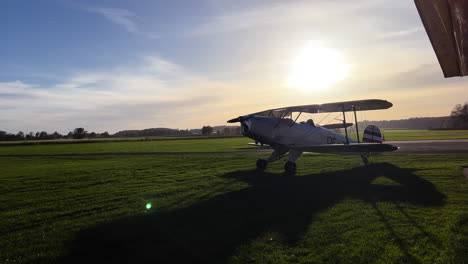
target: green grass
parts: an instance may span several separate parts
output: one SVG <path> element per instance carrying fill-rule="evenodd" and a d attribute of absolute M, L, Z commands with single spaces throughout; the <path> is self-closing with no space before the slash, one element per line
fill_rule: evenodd
<path fill-rule="evenodd" d="M 468 139 L 468 130 L 390 130 L 382 129 L 385 137 L 385 141 L 415 140 L 431 140 L 454 139 Z M 351 131 L 350 136 L 355 138 L 355 134 L 354 130 L 349 130 Z M 362 140 L 362 135 L 363 131 L 359 131 Z"/>
<path fill-rule="evenodd" d="M 299 159 L 297 176 L 284 176 L 281 162 L 273 163 L 264 173 L 254 170 L 256 155 L 183 155 L 167 156 L 18 158 L 0 157 L 0 263 L 129 263 L 410 263 L 462 263 L 468 261 L 468 181 L 461 175 L 461 167 L 468 165 L 468 154 L 439 155 L 414 155 L 394 154 L 375 157 L 372 166 L 364 168 L 357 156 L 305 155 Z M 153 208 L 146 210 L 146 203 L 151 203 Z"/>
<path fill-rule="evenodd" d="M 231 138 L 229 137 L 213 135 L 215 136 L 188 135 L 186 136 L 158 136 L 136 137 L 119 137 L 97 138 L 71 139 L 58 139 L 36 140 L 32 140 L 10 141 L 0 141 L 0 145 L 28 145 L 51 144 L 56 144 L 79 143 L 87 143 L 110 142 L 115 142 L 138 141 L 142 141 L 165 140 L 173 140 L 196 139 L 210 139 Z M 240 137 L 239 135 L 235 137 Z"/>
<path fill-rule="evenodd" d="M 384 130 L 384 134 L 387 141 L 410 140 L 425 140 L 446 139 L 468 139 L 468 130 Z"/>
<path fill-rule="evenodd" d="M 256 148 L 246 145 L 253 140 L 245 137 L 236 137 L 234 138 L 208 139 L 163 140 L 151 141 L 108 142 L 100 143 L 74 144 L 31 145 L 9 146 L 0 146 L 0 155 L 11 155 L 66 154 L 101 153 L 124 153 L 147 152 L 224 152 L 243 151 Z"/>
<path fill-rule="evenodd" d="M 57 140 L 5 142 L 0 142 L 0 155 L 6 155 L 71 154 L 106 153 L 124 153 L 147 152 L 228 152 L 249 150 L 255 148 L 247 145 L 248 142 L 253 142 L 253 140 L 243 137 L 225 138 L 211 138 L 199 137 L 195 139 L 178 137 L 152 137 L 150 138 L 121 138 L 98 139 L 69 140 L 65 139 Z M 385 141 L 412 140 L 456 139 L 468 139 L 468 130 L 384 130 Z M 352 129 L 349 134 L 351 138 L 356 138 L 355 134 Z M 77 144 L 66 144 L 68 143 L 79 143 Z M 361 138 L 363 131 L 360 131 Z M 100 142 L 106 140 L 110 142 Z M 14 144 L 16 146 L 8 146 Z"/>

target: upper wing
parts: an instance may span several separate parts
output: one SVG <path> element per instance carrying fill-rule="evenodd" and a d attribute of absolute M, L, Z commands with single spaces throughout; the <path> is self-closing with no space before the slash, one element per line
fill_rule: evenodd
<path fill-rule="evenodd" d="M 441 0 L 435 1 L 415 0 L 416 6 L 424 26 L 428 35 L 445 77 L 461 76 L 468 75 L 468 45 L 467 47 L 468 36 L 465 31 L 468 25 L 468 2 L 464 0 Z"/>
<path fill-rule="evenodd" d="M 352 143 L 347 145 L 341 144 L 334 144 L 318 145 L 298 147 L 291 147 L 291 149 L 307 152 L 332 153 L 358 153 L 381 152 L 390 152 L 394 151 L 398 149 L 398 147 L 388 144 L 364 143 Z"/>
<path fill-rule="evenodd" d="M 361 100 L 341 102 L 332 103 L 318 104 L 307 105 L 286 107 L 266 110 L 261 112 L 253 113 L 253 115 L 262 116 L 269 116 L 282 117 L 290 113 L 295 112 L 316 113 L 352 111 L 356 110 L 357 111 L 387 109 L 393 106 L 393 104 L 385 100 L 375 99 L 369 99 L 367 100 Z"/>

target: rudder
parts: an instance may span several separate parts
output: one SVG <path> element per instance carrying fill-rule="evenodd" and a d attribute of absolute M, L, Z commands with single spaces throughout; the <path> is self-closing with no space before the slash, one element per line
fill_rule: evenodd
<path fill-rule="evenodd" d="M 366 143 L 381 143 L 383 142 L 381 130 L 376 126 L 372 125 L 368 125 L 365 129 L 364 132 L 363 139 L 362 141 Z"/>

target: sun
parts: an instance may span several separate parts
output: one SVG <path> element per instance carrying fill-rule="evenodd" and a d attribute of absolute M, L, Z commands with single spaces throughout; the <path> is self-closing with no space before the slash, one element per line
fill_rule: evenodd
<path fill-rule="evenodd" d="M 350 67 L 339 52 L 333 49 L 314 44 L 307 44 L 299 54 L 293 60 L 291 72 L 287 80 L 287 86 L 297 88 L 306 91 L 318 91 L 331 86 L 344 78 L 348 75 Z"/>

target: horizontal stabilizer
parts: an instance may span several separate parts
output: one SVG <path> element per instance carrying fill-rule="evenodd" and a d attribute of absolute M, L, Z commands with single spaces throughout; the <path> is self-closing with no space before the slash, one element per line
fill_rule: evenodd
<path fill-rule="evenodd" d="M 327 124 L 319 125 L 320 127 L 328 129 L 334 129 L 345 128 L 349 127 L 353 125 L 353 123 L 347 123 L 345 124 L 341 123 L 337 123 L 335 124 Z"/>
<path fill-rule="evenodd" d="M 382 152 L 390 152 L 394 151 L 398 149 L 398 147 L 388 144 L 363 143 L 354 143 L 350 144 L 333 144 L 319 145 L 299 147 L 292 147 L 290 148 L 306 152 L 330 153 L 359 153 Z"/>

